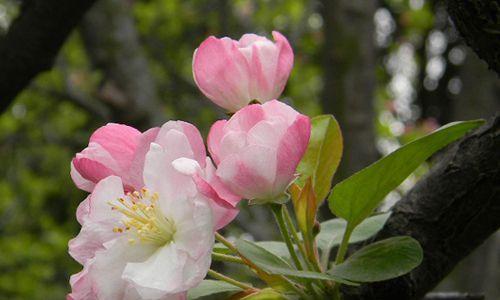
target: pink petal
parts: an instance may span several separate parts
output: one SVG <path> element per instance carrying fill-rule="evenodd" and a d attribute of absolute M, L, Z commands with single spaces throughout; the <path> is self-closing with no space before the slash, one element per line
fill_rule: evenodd
<path fill-rule="evenodd" d="M 250 145 L 243 153 L 235 154 L 225 158 L 219 165 L 216 174 L 233 192 L 247 199 L 268 199 L 278 195 L 272 195 L 272 189 L 276 172 L 276 150 L 257 145 Z"/>
<path fill-rule="evenodd" d="M 114 172 L 99 162 L 85 157 L 80 158 L 77 156 L 71 161 L 77 174 L 73 172 L 74 176 L 75 185 L 85 187 L 87 191 L 91 185 L 85 182 L 90 182 L 97 183 L 102 179 L 114 174 Z M 80 180 L 80 178 L 85 178 L 83 179 L 87 181 Z"/>
<path fill-rule="evenodd" d="M 280 33 L 274 30 L 272 33 L 279 51 L 277 66 L 275 74 L 274 89 L 275 87 L 275 95 L 280 95 L 283 91 L 293 67 L 294 60 L 294 56 L 293 51 L 287 39 Z"/>
<path fill-rule="evenodd" d="M 247 47 L 251 45 L 256 42 L 261 41 L 259 42 L 270 41 L 265 37 L 261 36 L 251 33 L 246 33 L 248 34 L 244 34 L 239 40 L 239 42 L 238 46 L 241 47 Z"/>
<path fill-rule="evenodd" d="M 178 121 L 191 145 L 192 150 L 194 154 L 194 158 L 200 165 L 203 169 L 205 166 L 205 162 L 206 152 L 204 142 L 202 137 L 198 129 L 193 125 L 189 123 L 181 121 Z"/>
<path fill-rule="evenodd" d="M 276 100 L 272 100 L 267 102 L 262 105 L 262 108 L 265 113 L 266 119 L 270 119 L 280 117 L 287 121 L 288 126 L 292 125 L 295 121 L 299 113 L 291 107 L 280 101 Z"/>
<path fill-rule="evenodd" d="M 88 275 L 88 266 L 92 263 L 90 263 L 84 266 L 83 270 L 75 274 L 70 277 L 70 283 L 72 291 L 67 296 L 66 300 L 92 300 L 97 299 L 97 295 L 94 292 L 92 288 L 92 284 L 90 279 Z"/>
<path fill-rule="evenodd" d="M 90 199 L 90 195 L 86 197 L 86 199 L 81 202 L 78 206 L 76 212 L 76 218 L 80 225 L 84 225 L 83 224 L 86 220 L 90 212 L 90 203 L 89 205 Z"/>
<path fill-rule="evenodd" d="M 265 118 L 265 114 L 263 108 L 265 106 L 257 104 L 253 104 L 245 107 L 236 112 L 230 119 L 227 123 L 225 127 L 225 132 L 234 131 L 240 131 L 247 132 L 256 124 Z"/>
<path fill-rule="evenodd" d="M 70 175 L 73 181 L 77 187 L 85 191 L 90 192 L 92 191 L 95 185 L 95 183 L 91 181 L 84 178 L 78 171 L 73 163 L 74 159 L 73 159 L 71 163 L 70 171 Z"/>
<path fill-rule="evenodd" d="M 235 111 L 247 104 L 252 99 L 249 99 L 247 83 L 248 83 L 248 64 L 243 55 L 239 51 L 233 40 L 227 39 L 217 39 L 212 36 L 204 41 L 195 52 L 193 60 L 193 73 L 195 81 L 202 92 L 216 104 L 230 111 Z"/>
<path fill-rule="evenodd" d="M 96 143 L 102 146 L 116 161 L 122 170 L 127 170 L 129 167 L 134 155 L 141 133 L 139 131 L 132 127 L 120 124 L 109 123 L 95 131 L 90 138 L 90 143 Z"/>
<path fill-rule="evenodd" d="M 227 122 L 226 120 L 219 120 L 214 123 L 211 128 L 208 135 L 207 141 L 208 149 L 210 153 L 216 164 L 218 164 L 220 160 L 219 159 L 219 155 L 220 143 L 223 137 L 224 133 L 224 127 Z"/>
<path fill-rule="evenodd" d="M 276 73 L 278 58 L 278 49 L 272 42 L 269 41 L 265 42 L 260 42 L 252 44 L 252 53 L 250 67 L 252 76 L 250 92 L 253 99 L 256 99 L 263 103 L 278 97 L 281 94 L 275 94 L 274 78 Z"/>
<path fill-rule="evenodd" d="M 279 145 L 277 153 L 277 162 L 276 179 L 274 186 L 275 193 L 284 191 L 286 188 L 294 178 L 295 171 L 298 164 L 302 158 L 305 152 L 309 142 L 311 127 L 310 120 L 307 116 L 299 115 L 296 120 L 288 129 L 282 138 Z"/>
<path fill-rule="evenodd" d="M 128 172 L 128 179 L 127 181 L 129 186 L 133 187 L 133 190 L 138 190 L 144 187 L 143 176 L 144 163 L 146 155 L 150 148 L 150 144 L 155 141 L 160 130 L 160 128 L 156 127 L 148 130 L 142 134 L 138 142 L 134 156 L 134 157 Z"/>

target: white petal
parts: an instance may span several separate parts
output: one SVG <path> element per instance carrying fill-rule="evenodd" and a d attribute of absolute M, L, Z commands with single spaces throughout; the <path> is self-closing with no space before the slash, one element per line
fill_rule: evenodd
<path fill-rule="evenodd" d="M 124 196 L 124 193 L 122 181 L 118 176 L 109 176 L 98 183 L 95 188 L 89 199 L 89 212 L 87 218 L 87 220 L 94 222 L 109 221 L 119 220 L 121 216 L 118 212 L 114 211 L 108 202 L 116 202 L 116 200 Z"/>
<path fill-rule="evenodd" d="M 177 159 L 172 162 L 172 166 L 179 172 L 185 175 L 191 176 L 197 174 L 202 171 L 200 166 L 198 162 L 196 160 L 183 157 Z"/>
<path fill-rule="evenodd" d="M 144 178 L 145 186 L 153 192 L 159 193 L 161 199 L 168 202 L 174 199 L 185 199 L 194 196 L 197 192 L 196 187 L 191 177 L 183 174 L 174 169 L 172 162 L 180 156 L 172 156 L 166 148 L 152 142 L 150 150 L 147 154 L 146 157 L 144 172 Z M 168 207 L 171 204 L 165 203 Z"/>
<path fill-rule="evenodd" d="M 148 257 L 152 255 L 157 248 L 149 244 L 143 243 L 138 243 L 133 245 L 129 244 L 126 237 L 114 241 L 108 246 L 108 249 L 97 252 L 94 262 L 90 268 L 89 273 L 94 287 L 99 299 L 116 300 L 127 298 L 131 298 L 130 296 L 132 292 L 127 281 L 123 279 L 122 275 L 124 270 L 129 263 L 145 261 Z"/>
<path fill-rule="evenodd" d="M 142 262 L 132 263 L 128 263 L 123 272 L 123 278 L 132 284 L 142 298 L 149 299 L 159 298 L 168 294 L 175 294 L 186 290 L 187 289 L 184 285 L 183 270 L 187 257 L 185 253 L 177 250 L 174 243 L 171 243 L 159 248 L 146 260 Z"/>
<path fill-rule="evenodd" d="M 190 214 L 184 214 L 184 216 L 176 216 L 175 222 L 176 230 L 174 238 L 177 248 L 182 250 L 189 254 L 190 258 L 197 259 L 212 248 L 214 240 L 213 221 L 213 216 L 211 208 L 202 196 L 200 195 L 198 199 L 194 199 Z"/>

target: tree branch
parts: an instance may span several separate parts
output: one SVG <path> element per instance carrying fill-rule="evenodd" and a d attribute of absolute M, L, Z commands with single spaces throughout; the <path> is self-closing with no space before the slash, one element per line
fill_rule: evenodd
<path fill-rule="evenodd" d="M 24 2 L 20 15 L 13 21 L 7 33 L 0 41 L 0 112 L 5 110 L 24 87 L 40 72 L 50 69 L 59 50 L 68 36 L 84 14 L 96 0 L 31 0 Z"/>
<path fill-rule="evenodd" d="M 89 12 L 82 21 L 81 32 L 85 47 L 94 67 L 101 69 L 105 75 L 99 92 L 101 99 L 111 108 L 114 114 L 114 120 L 131 124 L 139 128 L 145 128 L 160 124 L 165 120 L 165 116 L 162 112 L 162 106 L 158 96 L 156 83 L 150 71 L 147 59 L 139 42 L 139 37 L 135 25 L 130 5 L 122 0 L 101 0 Z"/>
<path fill-rule="evenodd" d="M 470 253 L 500 227 L 500 115 L 498 115 L 487 124 L 448 148 L 443 157 L 422 180 L 417 183 L 395 206 L 392 214 L 385 226 L 373 240 L 379 240 L 398 235 L 410 235 L 419 241 L 424 250 L 424 260 L 420 266 L 407 275 L 392 280 L 365 285 L 358 289 L 344 289 L 348 299 L 420 299 L 431 290 L 453 269 L 456 264 Z"/>
<path fill-rule="evenodd" d="M 475 51 L 477 55 L 488 63 L 489 67 L 493 70 L 500 76 L 500 0 L 447 0 L 448 12 L 456 27 L 464 38 L 467 44 Z"/>

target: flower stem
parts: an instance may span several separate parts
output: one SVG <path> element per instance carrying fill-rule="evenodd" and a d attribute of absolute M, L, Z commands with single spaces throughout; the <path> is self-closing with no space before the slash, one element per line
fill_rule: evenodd
<path fill-rule="evenodd" d="M 239 253 L 235 246 L 230 242 L 226 239 L 220 234 L 217 232 L 215 232 L 215 239 L 224 245 L 235 254 L 239 254 Z"/>
<path fill-rule="evenodd" d="M 235 256 L 212 252 L 212 259 L 218 261 L 228 262 L 241 264 L 245 264 L 241 258 Z"/>
<path fill-rule="evenodd" d="M 298 237 L 297 231 L 294 225 L 290 215 L 287 208 L 285 206 L 283 209 L 283 213 L 286 223 L 292 234 L 292 236 L 299 249 L 299 250 L 304 261 L 306 262 L 308 261 L 308 257 L 305 249 L 304 246 L 300 240 L 299 235 Z"/>
<path fill-rule="evenodd" d="M 337 253 L 335 261 L 335 265 L 337 265 L 343 262 L 346 252 L 347 252 L 349 240 L 351 235 L 354 228 L 351 228 L 348 223 L 344 232 L 342 240 Z"/>
<path fill-rule="evenodd" d="M 292 259 L 294 263 L 298 270 L 303 270 L 301 263 L 297 255 L 292 242 L 291 238 L 290 233 L 285 223 L 283 216 L 283 212 L 286 208 L 284 205 L 270 204 L 270 207 L 273 213 L 276 220 L 283 239 L 285 242 Z"/>
<path fill-rule="evenodd" d="M 350 237 L 354 228 L 349 225 L 351 224 L 348 223 L 344 232 L 342 240 L 338 250 L 334 264 L 336 265 L 340 264 L 344 261 L 345 255 L 347 251 Z M 334 300 L 338 300 L 342 299 L 340 295 L 340 288 L 339 290 L 340 284 L 336 283 L 332 286 L 333 290 Z"/>
<path fill-rule="evenodd" d="M 226 276 L 211 269 L 208 270 L 208 275 L 216 279 L 227 282 L 228 283 L 238 287 L 244 290 L 259 290 L 252 286 L 241 282 Z"/>

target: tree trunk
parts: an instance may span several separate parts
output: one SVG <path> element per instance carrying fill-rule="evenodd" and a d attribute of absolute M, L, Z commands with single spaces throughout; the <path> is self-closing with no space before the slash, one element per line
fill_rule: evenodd
<path fill-rule="evenodd" d="M 373 41 L 373 33 L 374 29 L 373 18 L 376 7 L 376 1 L 352 0 L 323 0 L 321 10 L 324 21 L 324 85 L 322 99 L 323 112 L 333 114 L 339 121 L 344 137 L 344 155 L 337 174 L 337 179 L 344 178 L 365 167 L 377 159 L 378 154 L 375 145 L 374 121 L 375 115 L 374 108 L 375 86 L 375 57 L 376 53 Z"/>
<path fill-rule="evenodd" d="M 464 38 L 467 44 L 475 51 L 478 56 L 487 62 L 488 66 L 498 74 L 500 73 L 500 0 L 447 0 L 448 12 L 456 27 Z"/>
<path fill-rule="evenodd" d="M 21 91 L 27 86 L 36 75 L 51 68 L 58 53 L 66 39 L 81 19 L 84 13 L 91 7 L 95 0 L 33 0 L 24 1 L 19 15 L 11 24 L 6 35 L 0 38 L 0 112 L 4 111 Z"/>
<path fill-rule="evenodd" d="M 142 129 L 155 125 L 159 125 L 164 119 L 161 111 L 162 106 L 158 96 L 154 79 L 150 72 L 147 60 L 140 45 L 130 5 L 122 0 L 101 0 L 85 17 L 82 23 L 81 32 L 87 52 L 95 67 L 103 71 L 104 77 L 98 97 L 107 102 L 113 109 L 115 120 L 134 125 Z"/>

